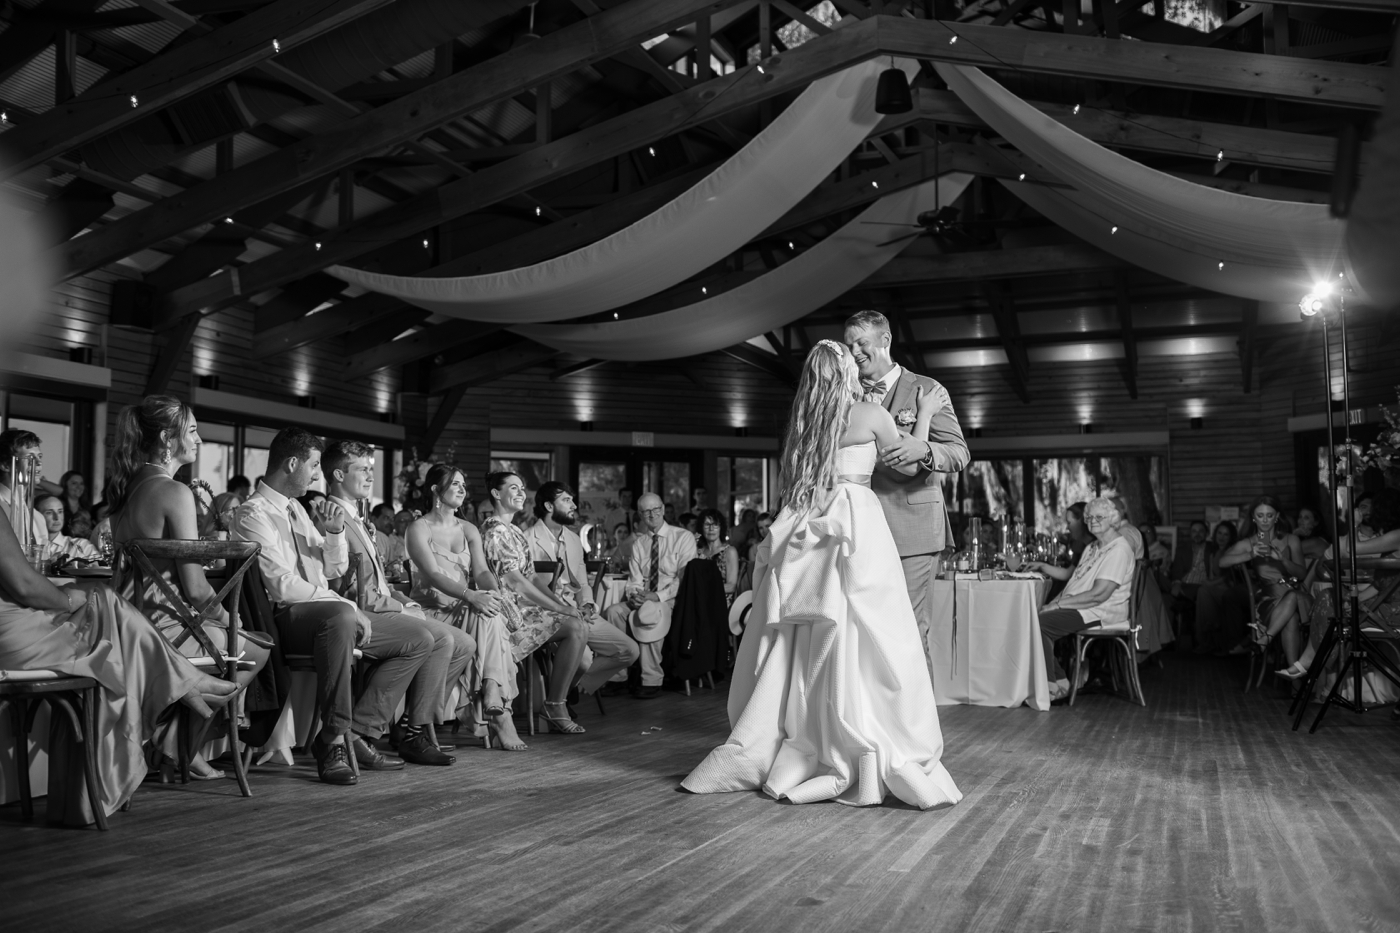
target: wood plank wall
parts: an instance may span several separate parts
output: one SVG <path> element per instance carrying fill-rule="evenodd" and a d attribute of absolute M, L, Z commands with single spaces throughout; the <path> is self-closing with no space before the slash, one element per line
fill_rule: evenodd
<path fill-rule="evenodd" d="M 1184 522 L 1210 505 L 1242 504 L 1262 490 L 1278 494 L 1288 508 L 1297 507 L 1294 442 L 1286 427 L 1288 417 L 1323 411 L 1321 335 L 1301 324 L 1264 334 L 1252 393 L 1244 393 L 1236 354 L 1141 359 L 1138 400 L 1129 399 L 1119 361 L 1034 365 L 1030 377 L 1031 404 L 1022 404 L 1008 383 L 1005 368 L 950 370 L 934 374 L 948 386 L 965 427 L 981 427 L 984 437 L 1075 433 L 1086 415 L 1097 433 L 1168 429 L 1170 433 L 1170 502 L 1174 521 Z M 577 430 L 580 421 L 591 420 L 598 431 L 631 430 L 728 435 L 742 423 L 753 436 L 778 435 L 790 402 L 790 390 L 770 376 L 722 355 L 677 364 L 610 365 L 553 382 L 546 368 L 533 369 L 469 391 L 436 447 L 438 456 L 455 446 L 455 459 L 478 478 L 486 471 L 491 426 Z M 373 417 L 394 408 L 412 436 L 430 419 L 439 400 L 398 393 L 398 374 L 388 372 L 347 384 L 335 375 L 343 357 L 335 340 L 263 362 L 251 359 L 252 314 L 229 310 L 204 322 L 170 386 L 175 394 L 187 394 L 192 370 L 216 373 L 227 391 L 284 401 L 297 394 L 315 394 L 319 409 Z M 108 326 L 111 276 L 101 273 L 74 279 L 56 290 L 52 312 L 42 319 L 27 349 L 64 358 L 71 346 L 91 346 L 113 373 L 108 430 L 121 406 L 139 399 L 154 357 L 153 336 Z M 1353 326 L 1351 369 L 1353 405 L 1393 404 L 1400 375 L 1400 339 L 1367 317 Z M 1199 410 L 1204 429 L 1192 431 L 1188 422 Z M 1340 374 L 1340 353 L 1334 350 L 1334 369 Z"/>

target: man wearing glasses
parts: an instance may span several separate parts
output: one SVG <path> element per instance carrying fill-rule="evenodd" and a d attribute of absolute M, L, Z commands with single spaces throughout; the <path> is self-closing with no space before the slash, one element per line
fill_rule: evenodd
<path fill-rule="evenodd" d="M 1110 629 L 1127 627 L 1135 561 L 1131 543 L 1117 531 L 1121 519 L 1113 503 L 1107 498 L 1095 498 L 1086 505 L 1084 522 L 1096 539 L 1084 551 L 1077 566 L 1071 569 L 1055 567 L 1039 561 L 1026 564 L 1056 579 L 1069 581 L 1060 595 L 1040 608 L 1039 619 L 1052 700 L 1067 696 L 1070 684 L 1054 653 L 1054 643 L 1062 637 L 1094 627 Z"/>
<path fill-rule="evenodd" d="M 631 545 L 626 602 L 611 606 L 606 613 L 608 621 L 634 637 L 640 649 L 641 687 L 635 695 L 641 700 L 658 697 L 663 679 L 661 660 L 662 643 L 670 627 L 672 611 L 685 566 L 697 556 L 694 533 L 664 522 L 665 507 L 658 496 L 647 492 L 638 503 L 642 527 Z"/>

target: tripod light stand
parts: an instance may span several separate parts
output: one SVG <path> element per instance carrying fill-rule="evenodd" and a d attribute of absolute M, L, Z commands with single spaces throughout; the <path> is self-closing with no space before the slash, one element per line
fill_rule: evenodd
<path fill-rule="evenodd" d="M 1400 671 L 1363 631 L 1356 584 L 1358 573 L 1355 514 L 1348 517 L 1347 528 L 1349 575 L 1342 574 L 1341 535 L 1333 548 L 1333 615 L 1290 710 L 1295 716 L 1292 728 L 1298 730 L 1307 708 L 1307 700 L 1328 664 L 1335 648 L 1342 653 L 1343 660 L 1335 680 L 1309 730 L 1314 733 L 1330 706 L 1334 703 L 1361 714 L 1369 709 L 1363 698 L 1364 668 L 1369 663 L 1400 688 Z M 1323 327 L 1324 363 L 1327 409 L 1328 490 L 1335 509 L 1337 501 L 1336 463 L 1331 407 L 1332 377 L 1329 316 L 1339 325 L 1342 372 L 1344 442 L 1348 457 L 1346 509 L 1353 509 L 1355 484 L 1350 465 L 1352 446 L 1349 391 L 1347 330 L 1343 289 L 1323 282 L 1301 300 L 1300 307 L 1304 319 L 1319 317 Z M 1349 674 L 1352 683 L 1350 700 L 1340 694 Z M 1348 613 L 1343 611 L 1342 588 L 1347 590 Z"/>

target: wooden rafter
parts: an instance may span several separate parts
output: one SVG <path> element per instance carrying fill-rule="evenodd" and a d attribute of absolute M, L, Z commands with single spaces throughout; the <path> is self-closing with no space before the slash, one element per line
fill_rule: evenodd
<path fill-rule="evenodd" d="M 125 126 L 274 57 L 273 40 L 285 49 L 312 39 L 385 4 L 391 0 L 287 0 L 258 9 L 227 26 L 178 46 L 125 73 L 116 76 L 51 109 L 6 136 L 6 146 L 11 154 L 0 174 L 2 180 Z"/>
<path fill-rule="evenodd" d="M 908 287 L 962 280 L 966 281 L 1093 272 L 1122 268 L 1127 263 L 1086 244 L 1056 244 L 1058 245 L 952 253 L 933 256 L 896 257 L 862 283 L 860 288 Z"/>
<path fill-rule="evenodd" d="M 1257 353 L 1258 301 L 1246 300 L 1243 303 L 1243 315 L 1238 344 L 1241 366 L 1242 387 L 1245 394 L 1251 393 L 1254 361 Z"/>
<path fill-rule="evenodd" d="M 559 351 L 528 341 L 521 341 L 516 344 L 478 356 L 436 368 L 430 373 L 428 389 L 430 394 L 438 394 L 457 387 L 469 387 L 484 384 L 546 362 L 560 355 Z"/>
<path fill-rule="evenodd" d="M 1021 340 L 1019 325 L 1014 307 L 998 281 L 987 281 L 982 283 L 981 289 L 992 314 L 998 333 L 998 339 L 1007 356 L 1012 387 L 1023 403 L 1030 404 L 1029 386 L 1029 363 L 1025 347 Z"/>
<path fill-rule="evenodd" d="M 722 349 L 720 352 L 765 373 L 788 387 L 793 387 L 798 383 L 794 374 L 776 355 L 762 351 L 748 343 L 744 343 Z"/>
<path fill-rule="evenodd" d="M 315 175 L 329 174 L 392 146 L 412 142 L 440 124 L 511 97 L 550 78 L 559 77 L 690 19 L 701 9 L 722 7 L 736 0 L 633 0 L 623 5 L 506 52 L 427 87 L 345 121 L 337 127 L 239 167 L 230 175 L 183 192 L 178 205 L 159 203 L 72 242 L 62 249 L 64 264 L 70 275 L 89 270 L 228 213 L 232 207 L 266 199 Z"/>
<path fill-rule="evenodd" d="M 385 368 L 401 365 L 431 356 L 500 331 L 505 325 L 462 320 L 454 320 L 424 328 L 420 331 L 351 356 L 346 362 L 340 376 L 346 380 L 353 380 Z"/>
<path fill-rule="evenodd" d="M 1125 378 L 1130 398 L 1138 399 L 1138 350 L 1126 273 L 1120 269 L 1115 276 L 1115 293 L 1124 351 Z"/>

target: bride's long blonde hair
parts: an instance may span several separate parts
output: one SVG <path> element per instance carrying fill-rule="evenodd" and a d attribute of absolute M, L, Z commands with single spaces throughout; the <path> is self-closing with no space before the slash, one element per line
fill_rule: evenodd
<path fill-rule="evenodd" d="M 844 345 L 825 339 L 813 346 L 805 361 L 784 436 L 781 464 L 784 504 L 800 515 L 812 509 L 818 494 L 835 486 L 835 459 L 840 439 L 848 426 L 851 407 L 860 396 L 859 374 L 854 361 Z"/>

